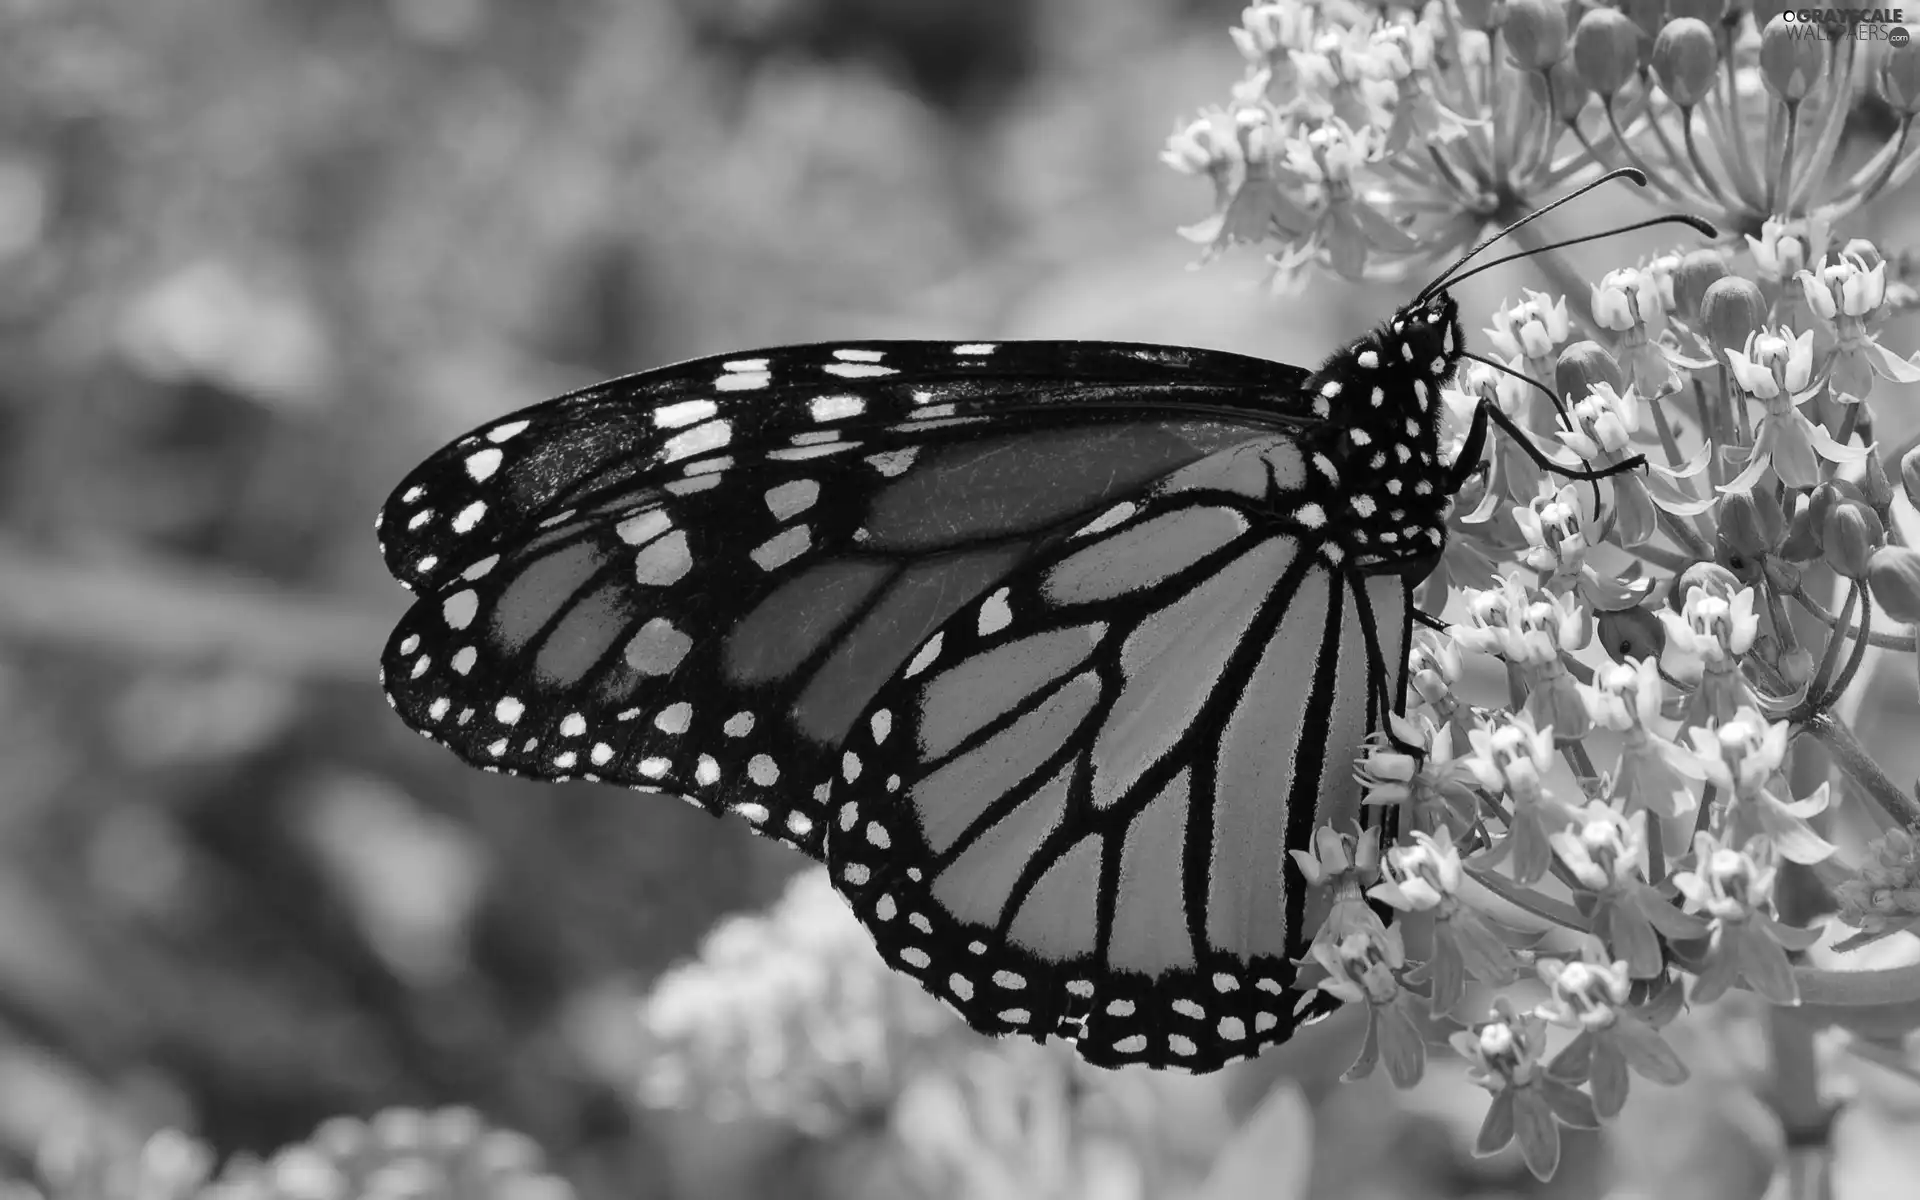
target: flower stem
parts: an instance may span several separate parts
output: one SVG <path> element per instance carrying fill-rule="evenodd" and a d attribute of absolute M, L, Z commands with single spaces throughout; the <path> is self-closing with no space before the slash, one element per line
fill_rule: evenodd
<path fill-rule="evenodd" d="M 1920 800 L 1898 786 L 1867 753 L 1849 726 L 1830 711 L 1811 715 L 1803 725 L 1805 731 L 1823 744 L 1834 764 L 1888 813 L 1898 823 L 1910 825 L 1920 821 Z"/>
<path fill-rule="evenodd" d="M 1769 1006 L 1765 1018 L 1773 1073 L 1766 1100 L 1781 1123 L 1786 1143 L 1786 1196 L 1791 1200 L 1831 1200 L 1831 1187 L 1833 1109 L 1822 1102 L 1819 1093 L 1819 1071 L 1814 1044 L 1812 1025 L 1779 1008 Z"/>

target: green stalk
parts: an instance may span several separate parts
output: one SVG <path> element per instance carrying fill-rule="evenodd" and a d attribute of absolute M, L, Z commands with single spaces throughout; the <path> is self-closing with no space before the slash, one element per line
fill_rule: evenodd
<path fill-rule="evenodd" d="M 1920 823 L 1920 802 L 1908 791 L 1895 784 L 1868 754 L 1848 725 L 1829 711 L 1815 714 L 1803 725 L 1803 730 L 1820 742 L 1835 765 L 1901 825 Z"/>
<path fill-rule="evenodd" d="M 1834 1110 L 1822 1102 L 1819 1093 L 1819 1072 L 1812 1025 L 1777 1007 L 1769 1006 L 1765 1019 L 1773 1074 L 1764 1099 L 1780 1121 L 1787 1145 L 1784 1167 L 1788 1184 L 1785 1193 L 1789 1200 L 1831 1200 L 1833 1151 L 1831 1138 Z"/>

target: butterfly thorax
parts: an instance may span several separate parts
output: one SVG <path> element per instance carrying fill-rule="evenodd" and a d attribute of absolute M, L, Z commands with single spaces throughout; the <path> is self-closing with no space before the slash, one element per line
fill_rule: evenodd
<path fill-rule="evenodd" d="M 1445 544 L 1450 468 L 1440 455 L 1441 385 L 1450 378 L 1461 355 L 1462 335 L 1454 302 L 1444 293 L 1427 302 L 1400 310 L 1393 318 L 1329 357 L 1309 381 L 1313 414 L 1328 423 L 1314 434 L 1306 449 L 1319 482 L 1329 487 L 1328 529 L 1344 546 L 1353 566 L 1370 570 L 1424 573 Z"/>

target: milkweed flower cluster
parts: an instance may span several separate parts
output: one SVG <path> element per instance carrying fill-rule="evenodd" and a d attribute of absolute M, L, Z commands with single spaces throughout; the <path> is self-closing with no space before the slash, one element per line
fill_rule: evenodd
<path fill-rule="evenodd" d="M 342 1200 L 378 1200 L 398 1196 L 468 1200 L 572 1200 L 576 1192 L 566 1180 L 548 1171 L 540 1147 L 522 1134 L 492 1126 L 472 1109 L 452 1107 L 435 1110 L 390 1107 L 365 1120 L 340 1116 L 321 1125 L 308 1140 L 283 1148 L 266 1158 L 238 1155 L 216 1173 L 214 1153 L 204 1144 L 176 1130 L 164 1130 L 136 1143 L 106 1130 L 73 1128 L 41 1148 L 37 1182 L 4 1193 L 12 1200 Z"/>
<path fill-rule="evenodd" d="M 955 1018 L 911 981 L 890 971 L 821 870 L 794 875 L 783 897 L 765 914 L 729 918 L 708 934 L 696 958 L 666 974 L 651 991 L 640 1016 L 644 1048 L 640 1095 L 644 1103 L 663 1108 L 696 1108 L 718 1116 L 773 1115 L 810 1131 L 823 1131 L 881 1106 L 898 1092 L 904 1077 L 960 1027 Z"/>
<path fill-rule="evenodd" d="M 1457 253 L 1491 225 L 1504 225 L 1600 169 L 1632 165 L 1646 172 L 1665 203 L 1757 239 L 1765 268 L 1785 283 L 1811 267 L 1830 321 L 1848 302 L 1824 302 L 1831 287 L 1848 285 L 1856 323 L 1874 308 L 1872 285 L 1850 276 L 1826 285 L 1820 246 L 1782 249 L 1766 224 L 1777 214 L 1815 214 L 1834 222 L 1912 177 L 1920 158 L 1906 131 L 1920 107 L 1920 47 L 1847 37 L 1821 40 L 1821 30 L 1771 6 L 1576 6 L 1563 0 L 1450 0 L 1400 7 L 1327 0 L 1316 4 L 1255 3 L 1231 32 L 1245 65 L 1227 100 L 1179 124 L 1161 156 L 1171 168 L 1212 181 L 1215 210 L 1183 232 L 1212 251 L 1236 243 L 1266 244 L 1277 272 L 1291 281 L 1310 263 L 1347 276 L 1400 277 L 1410 266 Z M 1664 270 L 1623 267 L 1592 284 L 1595 326 L 1620 337 L 1622 363 L 1643 395 L 1657 393 L 1676 372 L 1657 344 L 1674 299 Z M 1899 132 L 1864 154 L 1847 154 L 1849 120 L 1865 95 L 1892 110 Z M 1879 360 L 1865 350 L 1850 380 Z"/>
<path fill-rule="evenodd" d="M 1551 999 L 1530 1013 L 1507 1004 L 1454 1040 L 1495 1099 L 1479 1143 L 1488 1152 L 1512 1142 L 1542 1175 L 1558 1156 L 1557 1128 L 1617 1114 L 1633 1077 L 1671 1085 L 1688 1073 L 1660 1031 L 1679 1009 L 1741 986 L 1778 1005 L 1798 1002 L 1797 963 L 1821 929 L 1781 919 L 1774 884 L 1784 869 L 1814 872 L 1860 940 L 1920 925 L 1920 800 L 1864 753 L 1841 714 L 1878 662 L 1905 662 L 1909 693 L 1919 665 L 1920 559 L 1900 528 L 1920 499 L 1920 450 L 1883 445 L 1875 410 L 1920 379 L 1920 359 L 1891 342 L 1894 316 L 1916 305 L 1911 259 L 1847 231 L 1853 213 L 1920 171 L 1920 46 L 1828 35 L 1764 4 L 1578 6 L 1558 0 L 1451 0 L 1388 8 L 1254 3 L 1232 34 L 1246 67 L 1229 100 L 1176 131 L 1166 161 L 1215 183 L 1213 214 L 1184 232 L 1213 251 L 1249 242 L 1288 280 L 1310 270 L 1394 279 L 1433 265 L 1603 171 L 1630 165 L 1645 171 L 1662 208 L 1708 217 L 1727 239 L 1680 246 L 1582 278 L 1529 228 L 1518 237 L 1555 286 L 1523 289 L 1480 322 L 1500 370 L 1467 362 L 1443 395 L 1456 447 L 1477 405 L 1494 405 L 1560 466 L 1621 469 L 1598 487 L 1557 479 L 1510 437 L 1490 438 L 1480 470 L 1456 499 L 1446 554 L 1417 597 L 1451 627 L 1417 633 L 1410 651 L 1406 716 L 1365 748 L 1355 769 L 1373 813 L 1395 809 L 1402 841 L 1379 848 L 1383 879 L 1366 893 L 1384 908 L 1438 917 L 1430 960 L 1342 908 L 1315 947 L 1332 993 L 1369 1004 L 1373 1020 L 1357 1073 L 1383 1050 L 1396 1082 L 1418 1074 L 1424 1055 L 1392 1060 L 1397 1014 L 1409 1005 L 1460 1018 L 1471 981 L 1499 989 L 1530 963 Z M 1801 761 L 1815 742 L 1852 794 L 1871 799 L 1895 828 L 1858 855 L 1844 852 L 1829 825 L 1836 781 Z M 1476 881 L 1581 940 L 1576 957 L 1549 957 L 1468 904 Z M 1868 103 L 1892 112 L 1892 132 L 1871 135 L 1856 117 Z M 1495 664 L 1506 688 L 1476 694 L 1475 664 Z M 1577 1031 L 1548 1063 L 1544 1029 Z M 1304 168 L 1306 160 L 1336 164 L 1337 190 Z"/>

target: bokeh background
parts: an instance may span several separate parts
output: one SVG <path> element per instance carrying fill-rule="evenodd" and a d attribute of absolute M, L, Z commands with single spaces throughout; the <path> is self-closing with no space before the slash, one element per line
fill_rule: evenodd
<path fill-rule="evenodd" d="M 764 907 L 797 864 L 782 852 L 684 807 L 592 785 L 540 786 L 473 773 L 393 720 L 373 681 L 379 644 L 407 601 L 381 570 L 369 522 L 391 485 L 423 455 L 482 420 L 585 382 L 701 354 L 819 338 L 1077 336 L 1165 341 L 1307 360 L 1377 317 L 1399 292 L 1316 282 L 1308 298 L 1269 297 L 1256 260 L 1195 269 L 1175 228 L 1204 214 L 1208 197 L 1154 160 L 1173 119 L 1218 98 L 1241 64 L 1226 36 L 1234 0 L 0 0 L 0 1177 L 33 1175 L 50 1137 L 182 1129 L 222 1154 L 272 1152 L 334 1115 L 461 1104 L 535 1139 L 583 1197 L 847 1195 L 868 1129 L 822 1138 L 788 1125 L 648 1110 L 635 1101 L 638 998 L 725 913 Z M 1200 1175 L 1276 1074 L 1293 1071 L 1321 1110 L 1317 1190 L 1330 1195 L 1599 1194 L 1593 1145 L 1574 1139 L 1559 1190 L 1535 1188 L 1514 1163 L 1470 1164 L 1460 1146 L 1482 1103 L 1457 1077 L 1396 1108 L 1381 1085 L 1331 1092 L 1346 1044 L 1304 1050 L 1223 1083 L 1154 1085 L 1160 1129 Z M 1743 1182 L 1766 1154 L 1755 1122 L 1696 1090 L 1631 1116 L 1649 1141 L 1679 1105 Z M 1270 1165 L 1242 1193 L 1269 1195 Z"/>

